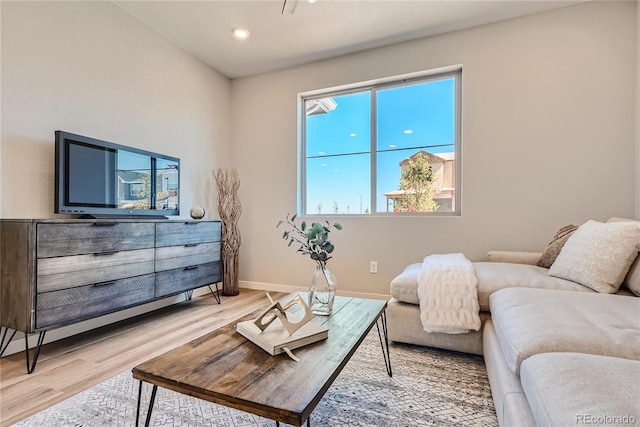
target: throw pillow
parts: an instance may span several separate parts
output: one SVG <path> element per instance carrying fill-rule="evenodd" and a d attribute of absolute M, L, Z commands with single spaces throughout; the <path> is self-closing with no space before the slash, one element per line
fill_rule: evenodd
<path fill-rule="evenodd" d="M 552 241 L 547 245 L 537 263 L 538 266 L 546 268 L 550 268 L 556 259 L 565 243 L 578 227 L 572 224 L 561 227 L 555 235 Z"/>
<path fill-rule="evenodd" d="M 627 222 L 602 223 L 590 220 L 578 228 L 568 239 L 549 271 L 549 275 L 573 281 L 602 293 L 615 293 L 619 288 L 633 261 L 637 256 L 640 243 L 640 224 Z"/>
<path fill-rule="evenodd" d="M 623 282 L 623 286 L 625 286 L 633 293 L 637 296 L 640 296 L 640 256 L 638 256 L 631 266 Z M 623 218 L 613 217 L 606 222 L 639 222 L 636 220 Z"/>
<path fill-rule="evenodd" d="M 635 262 L 631 266 L 628 273 L 623 282 L 624 285 L 635 295 L 640 297 L 640 264 L 638 260 L 640 257 L 637 257 Z"/>

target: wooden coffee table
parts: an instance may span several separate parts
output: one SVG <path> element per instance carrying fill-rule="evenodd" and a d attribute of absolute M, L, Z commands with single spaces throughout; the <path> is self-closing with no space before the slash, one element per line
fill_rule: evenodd
<path fill-rule="evenodd" d="M 143 381 L 153 385 L 145 426 L 149 425 L 157 388 L 162 387 L 177 392 L 275 420 L 298 426 L 306 422 L 309 426 L 311 413 L 373 326 L 377 327 L 384 360 L 388 375 L 392 375 L 389 351 L 385 310 L 387 305 L 386 301 L 345 297 L 336 297 L 332 316 L 317 316 L 311 320 L 329 326 L 329 335 L 327 339 L 292 351 L 301 360 L 297 363 L 285 354 L 272 356 L 236 332 L 234 325 L 240 321 L 253 319 L 260 314 L 259 310 L 177 348 L 137 366 L 132 371 L 134 378 L 140 380 L 136 426 L 139 418 Z M 286 302 L 296 294 L 281 299 Z M 305 302 L 307 294 L 301 294 Z"/>

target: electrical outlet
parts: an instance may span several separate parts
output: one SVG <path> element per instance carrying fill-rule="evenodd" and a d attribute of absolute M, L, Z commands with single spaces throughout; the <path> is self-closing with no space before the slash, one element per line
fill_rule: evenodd
<path fill-rule="evenodd" d="M 378 265 L 377 261 L 371 261 L 370 264 L 370 273 L 375 274 L 379 273 L 378 272 Z"/>

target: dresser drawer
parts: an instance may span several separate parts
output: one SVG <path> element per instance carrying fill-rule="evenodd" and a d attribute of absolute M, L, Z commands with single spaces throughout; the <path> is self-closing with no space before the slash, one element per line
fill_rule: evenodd
<path fill-rule="evenodd" d="M 156 297 L 164 297 L 193 289 L 221 281 L 221 273 L 222 269 L 221 262 L 210 263 L 192 266 L 156 273 Z"/>
<path fill-rule="evenodd" d="M 196 243 L 179 246 L 173 246 L 158 248 L 155 253 L 155 268 L 156 272 L 191 266 L 200 264 L 204 264 L 216 261 L 220 261 L 220 243 Z"/>
<path fill-rule="evenodd" d="M 128 277 L 154 273 L 154 249 L 139 249 L 128 251 L 48 258 L 37 260 L 37 293 L 46 292 L 120 279 Z"/>
<path fill-rule="evenodd" d="M 156 247 L 162 247 L 209 242 L 219 242 L 221 235 L 221 223 L 217 221 L 199 222 L 192 221 L 186 222 L 177 222 L 156 223 Z"/>
<path fill-rule="evenodd" d="M 41 329 L 71 323 L 109 313 L 137 305 L 154 299 L 155 289 L 155 274 L 145 275 L 73 288 L 37 294 L 36 328 Z"/>
<path fill-rule="evenodd" d="M 52 223 L 41 223 L 37 225 L 37 257 L 42 258 L 72 255 L 88 254 L 148 248 L 154 248 L 155 223 L 97 222 L 67 223 L 58 224 Z"/>

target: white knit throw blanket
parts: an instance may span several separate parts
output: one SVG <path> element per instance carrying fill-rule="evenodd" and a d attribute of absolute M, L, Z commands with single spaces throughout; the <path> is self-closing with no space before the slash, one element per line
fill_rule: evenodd
<path fill-rule="evenodd" d="M 461 253 L 441 254 L 431 255 L 424 258 L 422 271 L 418 279 L 418 294 L 420 301 L 421 319 L 425 332 L 436 332 L 454 334 L 458 334 L 480 329 L 481 323 L 479 315 L 479 306 L 477 294 L 477 280 L 472 263 Z"/>

